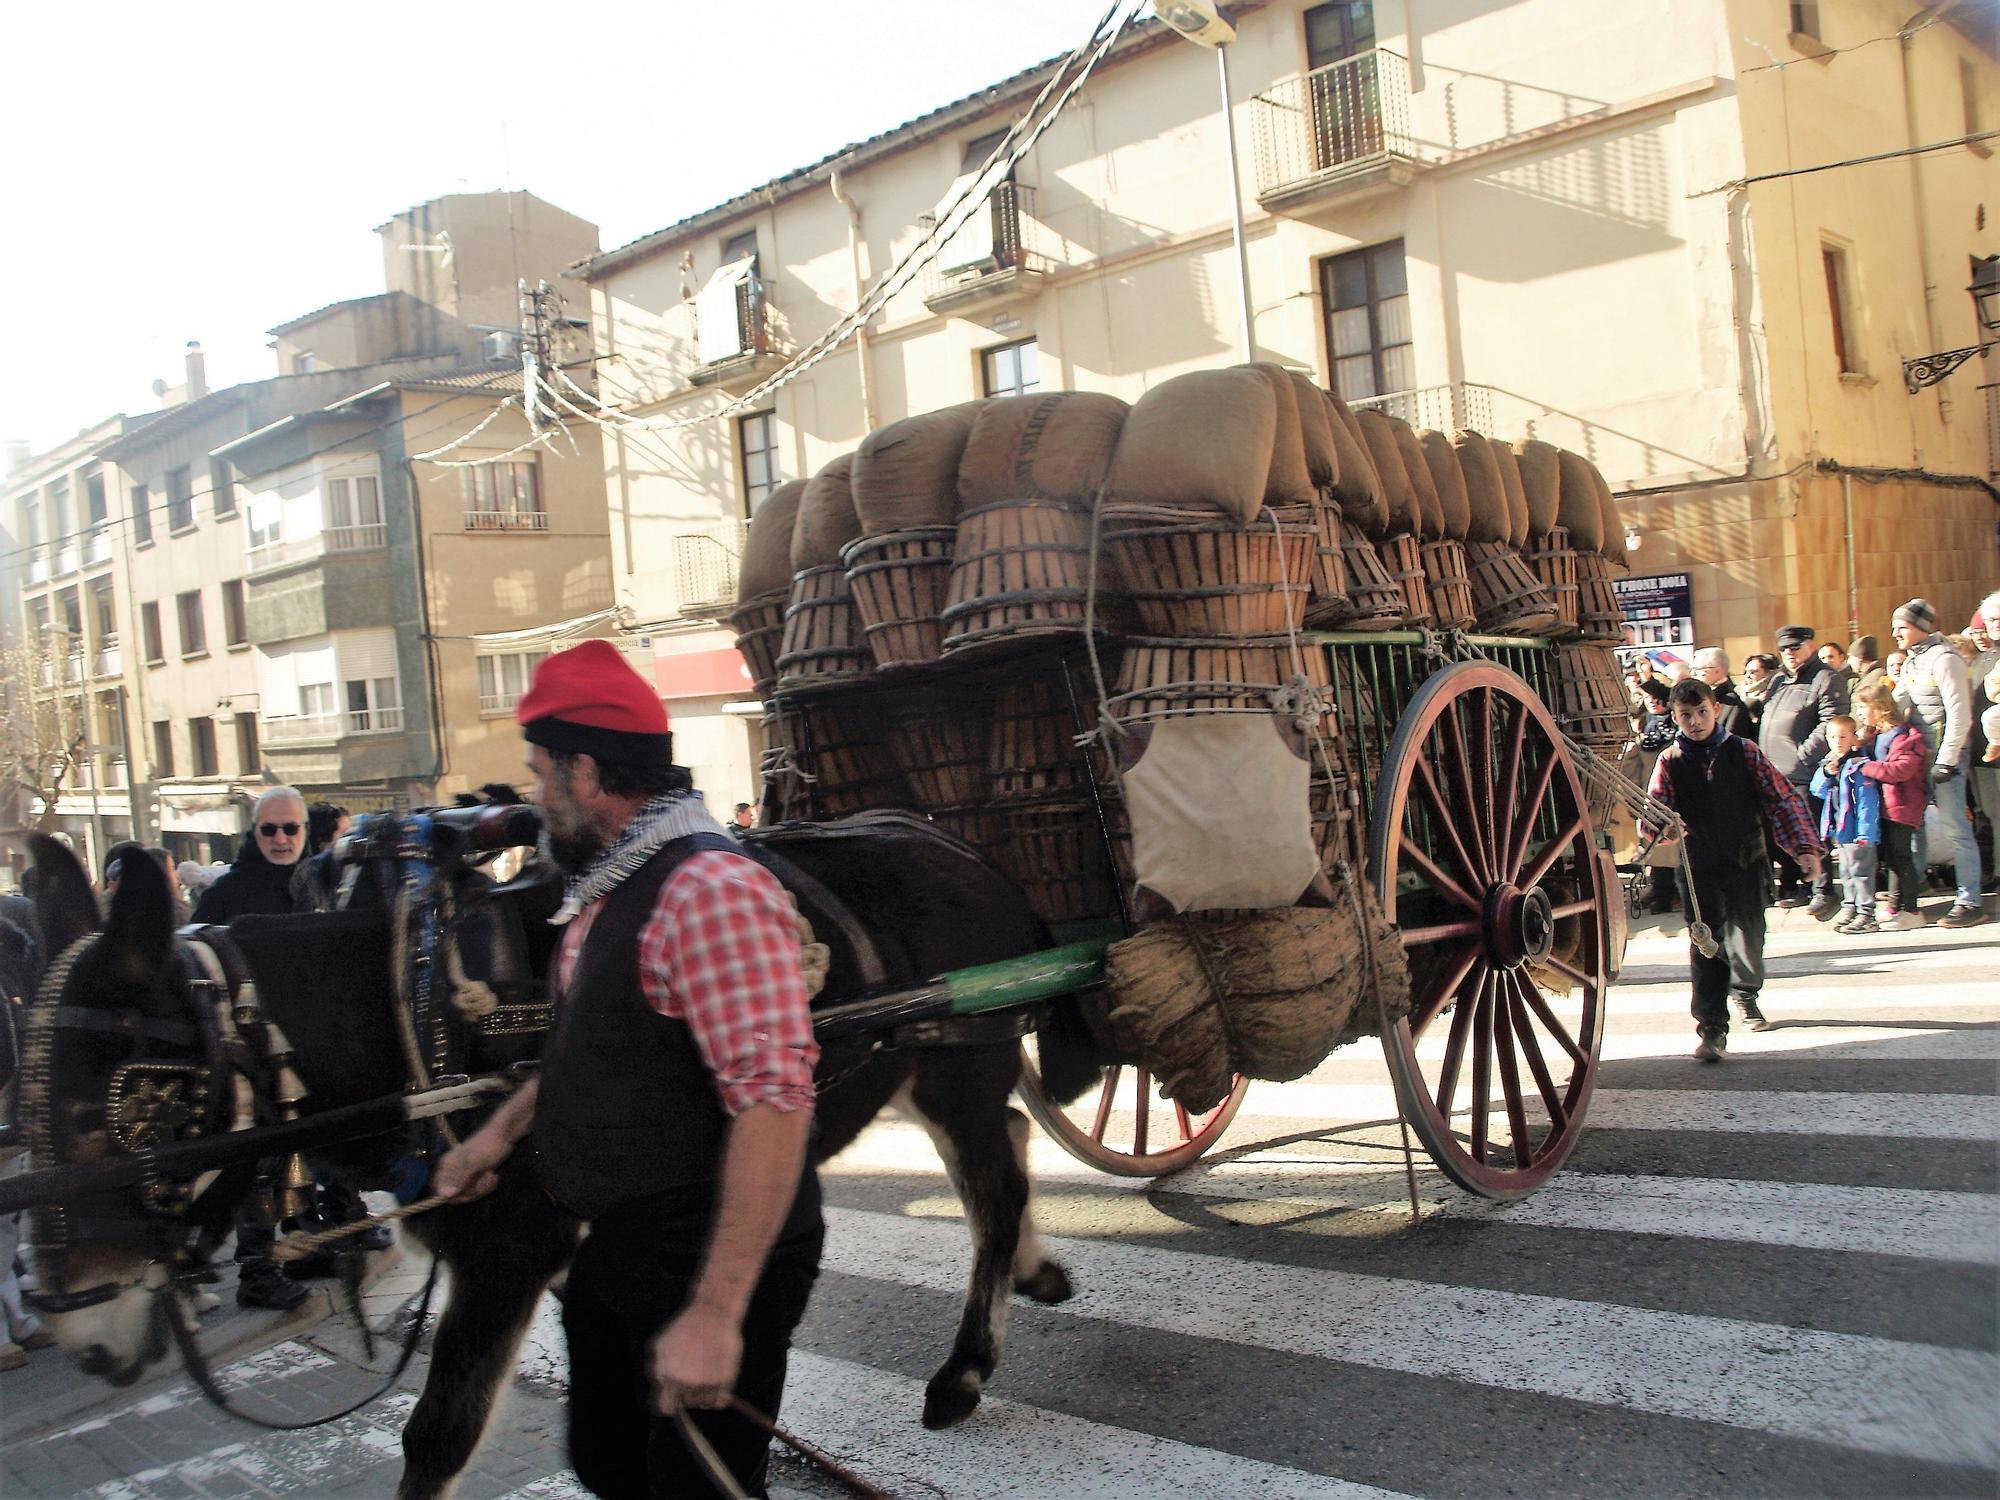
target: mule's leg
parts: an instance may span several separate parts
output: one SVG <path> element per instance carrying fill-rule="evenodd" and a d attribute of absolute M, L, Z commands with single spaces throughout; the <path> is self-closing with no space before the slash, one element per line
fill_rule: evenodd
<path fill-rule="evenodd" d="M 429 1227 L 434 1250 L 452 1274 L 451 1294 L 434 1342 L 429 1377 L 403 1432 L 404 1471 L 397 1493 L 400 1500 L 427 1500 L 446 1495 L 476 1449 L 491 1415 L 496 1396 L 512 1374 L 519 1347 L 544 1288 L 575 1249 L 576 1222 L 561 1214 L 524 1176 L 515 1181 L 527 1190 L 509 1193 L 505 1185 L 484 1203 L 435 1220 Z M 495 1210 L 505 1206 L 506 1223 L 497 1220 Z"/>
<path fill-rule="evenodd" d="M 933 1049 L 919 1054 L 909 1103 L 934 1140 L 965 1210 L 975 1249 L 963 1313 L 951 1354 L 927 1384 L 923 1423 L 932 1430 L 953 1425 L 972 1413 L 999 1360 L 1016 1255 L 1028 1202 L 1027 1180 L 1010 1133 L 1007 1100 L 1017 1073 L 1017 1054 L 1011 1043 L 1003 1047 L 961 1047 Z"/>
<path fill-rule="evenodd" d="M 1012 1150 L 1028 1192 L 1028 1198 L 1022 1212 L 1019 1235 L 1012 1267 L 1014 1289 L 1038 1303 L 1053 1304 L 1065 1301 L 1073 1295 L 1073 1286 L 1064 1268 L 1049 1255 L 1034 1221 L 1032 1176 L 1028 1172 L 1027 1149 L 1032 1127 L 1028 1117 L 1020 1110 L 1010 1107 L 1007 1111 L 1007 1127 Z"/>

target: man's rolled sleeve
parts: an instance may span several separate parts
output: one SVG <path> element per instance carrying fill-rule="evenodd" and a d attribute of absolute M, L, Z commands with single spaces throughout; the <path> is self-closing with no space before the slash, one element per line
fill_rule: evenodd
<path fill-rule="evenodd" d="M 800 945 L 794 912 L 782 887 L 764 869 L 738 855 L 707 850 L 689 859 L 669 879 L 641 936 L 641 970 L 648 1003 L 658 1012 L 685 1020 L 729 1114 L 735 1116 L 759 1103 L 785 1111 L 814 1108 L 813 1070 L 818 1058 L 799 961 Z"/>

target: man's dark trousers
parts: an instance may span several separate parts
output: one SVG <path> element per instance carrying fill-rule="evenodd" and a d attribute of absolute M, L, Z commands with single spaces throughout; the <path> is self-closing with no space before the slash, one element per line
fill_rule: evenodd
<path fill-rule="evenodd" d="M 1728 1030 L 1732 974 L 1762 978 L 1766 923 L 1764 871 L 1760 862 L 1747 866 L 1694 867 L 1694 892 L 1699 902 L 1699 920 L 1706 924 L 1721 947 L 1713 958 L 1703 956 L 1690 935 L 1691 1012 L 1702 1035 L 1724 1035 Z M 1697 914 L 1689 898 L 1686 872 L 1681 876 L 1682 903 L 1691 925 Z"/>
<path fill-rule="evenodd" d="M 616 1208 L 594 1220 L 568 1275 L 562 1318 L 570 1356 L 569 1447 L 572 1466 L 587 1489 L 607 1500 L 645 1500 L 719 1493 L 681 1440 L 674 1420 L 658 1415 L 653 1403 L 652 1348 L 655 1338 L 683 1305 L 699 1271 L 710 1220 L 705 1202 L 691 1213 L 683 1195 L 672 1194 Z M 782 1396 L 791 1334 L 803 1316 L 818 1272 L 823 1232 L 815 1214 L 812 1228 L 774 1246 L 743 1324 L 744 1351 L 736 1392 L 752 1408 L 775 1419 Z M 764 1496 L 769 1439 L 730 1410 L 694 1413 L 697 1425 L 749 1495 Z"/>

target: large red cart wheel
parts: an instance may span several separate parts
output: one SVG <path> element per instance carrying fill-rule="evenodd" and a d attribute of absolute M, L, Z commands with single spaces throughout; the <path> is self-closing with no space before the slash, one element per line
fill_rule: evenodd
<path fill-rule="evenodd" d="M 1497 1200 L 1525 1196 L 1557 1171 L 1579 1138 L 1597 1067 L 1607 975 L 1608 905 L 1619 894 L 1606 886 L 1580 780 L 1551 714 L 1521 678 L 1492 662 L 1460 662 L 1429 678 L 1410 700 L 1384 758 L 1373 802 L 1368 859 L 1376 892 L 1401 929 L 1411 964 L 1411 1012 L 1383 1040 L 1402 1111 L 1442 1172 L 1466 1190 Z"/>
<path fill-rule="evenodd" d="M 1238 1076 L 1229 1095 L 1213 1109 L 1198 1114 L 1158 1097 L 1152 1076 L 1142 1067 L 1113 1065 L 1104 1070 L 1098 1085 L 1067 1106 L 1056 1103 L 1044 1091 L 1032 1038 L 1022 1043 L 1022 1075 L 1017 1089 L 1024 1106 L 1039 1125 L 1071 1156 L 1109 1175 L 1155 1178 L 1182 1169 L 1197 1160 L 1221 1137 L 1240 1107 L 1248 1081 Z"/>

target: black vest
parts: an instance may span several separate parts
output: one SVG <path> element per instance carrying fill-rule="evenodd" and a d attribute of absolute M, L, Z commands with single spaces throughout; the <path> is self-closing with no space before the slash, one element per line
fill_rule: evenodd
<path fill-rule="evenodd" d="M 533 1134 L 539 1172 L 544 1187 L 563 1207 L 588 1221 L 622 1205 L 673 1193 L 703 1219 L 715 1193 L 729 1117 L 686 1022 L 659 1014 L 646 1004 L 640 982 L 639 939 L 666 881 L 683 862 L 700 851 L 720 850 L 741 856 L 740 846 L 723 834 L 698 833 L 670 841 L 604 899 L 569 975 L 543 1058 Z M 791 1216 L 802 1223 L 817 1220 L 816 1180 L 808 1164 Z"/>
<path fill-rule="evenodd" d="M 1748 742 L 1733 735 L 1699 759 L 1689 756 L 1678 743 L 1666 755 L 1667 773 L 1673 787 L 1676 809 L 1687 826 L 1688 853 L 1691 863 L 1700 874 L 1754 866 L 1767 857 L 1763 826 L 1763 810 L 1749 765 Z M 1708 773 L 1710 761 L 1714 761 L 1712 778 Z"/>

